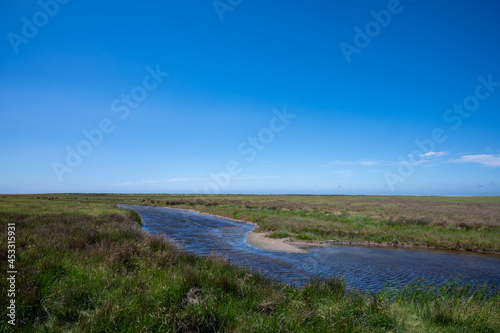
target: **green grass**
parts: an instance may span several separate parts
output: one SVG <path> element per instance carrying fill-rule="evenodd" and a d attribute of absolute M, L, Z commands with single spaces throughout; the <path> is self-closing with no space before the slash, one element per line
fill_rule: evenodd
<path fill-rule="evenodd" d="M 146 205 L 154 205 L 193 209 L 199 211 L 257 223 L 259 227 L 256 231 L 270 231 L 273 235 L 288 234 L 290 238 L 318 240 L 322 241 L 335 240 L 397 244 L 407 244 L 455 250 L 500 253 L 500 197 L 406 197 L 384 196 L 296 196 L 208 195 L 139 195 L 116 196 L 110 195 L 102 197 L 94 197 L 98 202 L 115 201 Z"/>
<path fill-rule="evenodd" d="M 279 231 L 281 232 L 273 232 L 268 235 L 269 238 L 287 238 L 291 236 L 291 234 L 287 232 L 283 232 Z"/>
<path fill-rule="evenodd" d="M 346 289 L 344 281 L 336 276 L 323 280 L 317 279 L 300 289 L 275 283 L 255 274 L 226 264 L 223 259 L 215 257 L 198 258 L 178 250 L 161 238 L 146 235 L 140 228 L 138 214 L 115 207 L 114 203 L 130 203 L 164 205 L 166 200 L 178 200 L 165 196 L 105 195 L 42 195 L 38 196 L 0 196 L 0 219 L 3 226 L 0 233 L 0 248 L 7 249 L 7 223 L 16 223 L 17 325 L 13 327 L 6 323 L 7 296 L 1 298 L 0 331 L 39 332 L 147 332 L 151 331 L 180 332 L 455 332 L 496 332 L 500 324 L 500 294 L 485 287 L 477 289 L 451 282 L 444 286 L 431 286 L 420 281 L 398 289 L 388 288 L 374 295 Z M 243 197 L 243 204 L 232 202 L 223 208 L 211 197 L 197 200 L 213 200 L 207 205 L 198 202 L 194 207 L 212 209 L 214 213 L 226 212 L 243 217 L 252 216 L 268 224 L 267 217 L 275 215 L 309 222 L 307 231 L 295 230 L 292 222 L 287 232 L 314 238 L 324 228 L 325 221 L 332 224 L 368 223 L 373 218 L 364 212 L 346 212 L 330 218 L 324 211 L 312 212 L 310 217 L 303 206 L 297 216 L 279 205 L 273 206 L 265 200 L 259 203 Z M 2 249 L 2 271 L 6 272 L 7 253 Z M 3 296 L 7 294 L 7 279 L 0 279 Z M 326 199 L 296 197 L 295 202 Z"/>

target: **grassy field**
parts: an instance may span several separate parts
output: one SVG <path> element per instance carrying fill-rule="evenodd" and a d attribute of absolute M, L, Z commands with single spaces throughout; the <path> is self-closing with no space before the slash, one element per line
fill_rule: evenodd
<path fill-rule="evenodd" d="M 476 235 L 478 239 L 471 243 L 472 249 L 479 247 L 492 250 L 498 238 L 498 198 L 437 198 L 335 197 L 167 196 L 111 195 L 39 195 L 35 196 L 0 196 L 0 217 L 2 224 L 0 235 L 2 271 L 7 273 L 7 225 L 14 222 L 16 230 L 16 326 L 8 325 L 7 308 L 9 283 L 4 277 L 0 281 L 2 291 L 0 331 L 39 332 L 157 332 L 400 332 L 497 332 L 500 325 L 500 291 L 492 293 L 485 287 L 476 288 L 451 282 L 443 286 L 434 286 L 416 282 L 399 289 L 386 289 L 376 294 L 346 291 L 344 281 L 335 277 L 320 281 L 314 281 L 300 289 L 275 283 L 255 274 L 228 265 L 220 258 L 212 257 L 200 258 L 181 252 L 159 238 L 146 235 L 140 228 L 138 214 L 115 207 L 116 203 L 163 205 L 186 207 L 221 215 L 258 222 L 261 229 L 320 239 L 333 238 L 366 239 L 362 226 L 366 226 L 382 234 L 399 231 L 404 236 L 404 227 L 443 230 L 443 237 L 448 234 Z M 477 243 L 483 235 L 492 242 L 491 248 L 486 241 Z M 426 208 L 418 214 L 418 207 Z"/>
<path fill-rule="evenodd" d="M 254 222 L 259 225 L 258 231 L 269 231 L 272 237 L 291 237 L 299 240 L 324 241 L 328 240 L 345 241 L 368 241 L 376 243 L 407 244 L 457 250 L 496 252 L 500 254 L 500 197 L 407 197 L 385 196 L 266 196 L 232 195 L 207 196 L 197 195 L 85 195 L 54 196 L 53 200 L 78 200 L 91 203 L 125 203 L 143 205 L 153 205 L 192 209 L 197 211 Z"/>
<path fill-rule="evenodd" d="M 259 225 L 258 231 L 271 231 L 273 237 L 290 237 L 301 240 L 330 240 L 363 241 L 396 244 L 404 243 L 408 244 L 462 250 L 500 252 L 500 197 L 433 197 L 353 196 L 224 196 L 211 197 L 179 196 L 161 200 L 156 199 L 156 204 L 189 208 L 218 215 L 255 222 Z M 151 197 L 150 204 L 155 199 Z"/>

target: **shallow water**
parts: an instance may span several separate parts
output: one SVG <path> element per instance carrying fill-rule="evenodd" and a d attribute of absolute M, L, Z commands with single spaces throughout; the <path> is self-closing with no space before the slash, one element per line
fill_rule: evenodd
<path fill-rule="evenodd" d="M 380 290 L 387 282 L 396 285 L 407 283 L 415 279 L 423 279 L 429 282 L 438 284 L 459 277 L 462 281 L 478 284 L 487 283 L 496 287 L 500 286 L 500 256 L 449 251 L 338 245 L 325 247 L 308 249 L 308 254 L 281 253 L 256 249 L 245 242 L 246 233 L 254 229 L 252 225 L 227 219 L 192 212 L 185 210 L 155 207 L 119 205 L 119 207 L 134 210 L 143 217 L 143 229 L 152 234 L 161 234 L 172 240 L 188 252 L 204 256 L 214 253 L 221 255 L 230 263 L 248 268 L 274 279 L 299 286 L 305 283 L 314 276 L 326 277 L 334 275 L 341 276 L 347 281 L 348 286 L 370 291 Z"/>

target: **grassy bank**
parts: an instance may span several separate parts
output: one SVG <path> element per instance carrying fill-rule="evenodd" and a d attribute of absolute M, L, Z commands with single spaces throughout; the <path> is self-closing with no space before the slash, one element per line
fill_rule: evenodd
<path fill-rule="evenodd" d="M 271 231 L 271 237 L 290 237 L 300 240 L 370 241 L 375 243 L 406 244 L 461 250 L 500 252 L 500 197 L 474 197 L 464 198 L 442 197 L 378 197 L 350 196 L 247 196 L 229 197 L 181 197 L 166 199 L 164 204 L 177 207 L 189 208 L 218 215 L 252 221 L 259 225 L 258 231 Z"/>
<path fill-rule="evenodd" d="M 7 249 L 7 223 L 16 223 L 16 268 L 18 272 L 16 284 L 16 327 L 9 326 L 5 312 L 8 304 L 6 278 L 0 281 L 2 292 L 0 327 L 8 331 L 78 332 L 83 331 L 130 332 L 168 331 L 173 332 L 260 332 L 264 331 L 299 332 L 466 332 L 495 332 L 500 325 L 500 292 L 489 296 L 484 288 L 477 290 L 451 283 L 441 287 L 424 285 L 417 283 L 395 290 L 387 289 L 375 295 L 346 291 L 343 281 L 337 278 L 313 282 L 301 289 L 274 283 L 257 275 L 228 265 L 217 257 L 200 258 L 180 252 L 159 238 L 145 235 L 140 229 L 138 215 L 115 207 L 113 203 L 165 204 L 165 200 L 182 200 L 176 197 L 146 196 L 57 195 L 53 196 L 0 196 L 1 248 Z M 211 204 L 207 201 L 193 204 L 177 204 L 208 210 L 212 213 L 234 212 L 236 203 Z M 2 249 L 2 271 L 6 273 L 7 253 Z M 287 212 L 270 208 L 261 210 L 267 214 Z M 248 211 L 255 215 L 259 208 L 248 207 Z M 211 198 L 187 198 L 187 200 L 215 200 Z"/>
<path fill-rule="evenodd" d="M 300 240 L 313 241 L 328 241 L 326 240 L 399 244 L 407 244 L 457 250 L 496 252 L 500 253 L 500 197 L 406 197 L 384 196 L 267 196 L 233 195 L 208 196 L 198 195 L 85 195 L 67 195 L 51 197 L 56 201 L 70 199 L 92 203 L 124 203 L 144 205 L 155 205 L 189 209 L 257 223 L 259 227 L 256 231 L 270 231 L 272 237 L 282 238 L 289 237 Z"/>

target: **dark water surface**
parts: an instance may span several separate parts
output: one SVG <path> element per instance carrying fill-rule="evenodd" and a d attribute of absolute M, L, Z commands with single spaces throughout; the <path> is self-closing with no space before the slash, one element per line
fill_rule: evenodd
<path fill-rule="evenodd" d="M 343 276 L 349 286 L 371 291 L 379 290 L 388 282 L 398 285 L 420 278 L 432 283 L 440 283 L 459 277 L 462 281 L 481 284 L 486 283 L 500 287 L 500 256 L 436 250 L 390 248 L 340 245 L 308 249 L 308 254 L 281 253 L 256 249 L 245 242 L 246 233 L 255 228 L 248 224 L 231 220 L 178 209 L 155 207 L 119 205 L 119 207 L 134 210 L 143 217 L 143 229 L 152 234 L 160 234 L 174 240 L 187 252 L 205 256 L 215 253 L 224 256 L 230 263 L 250 269 L 283 282 L 300 286 L 314 276 L 327 277 L 333 275 Z"/>

